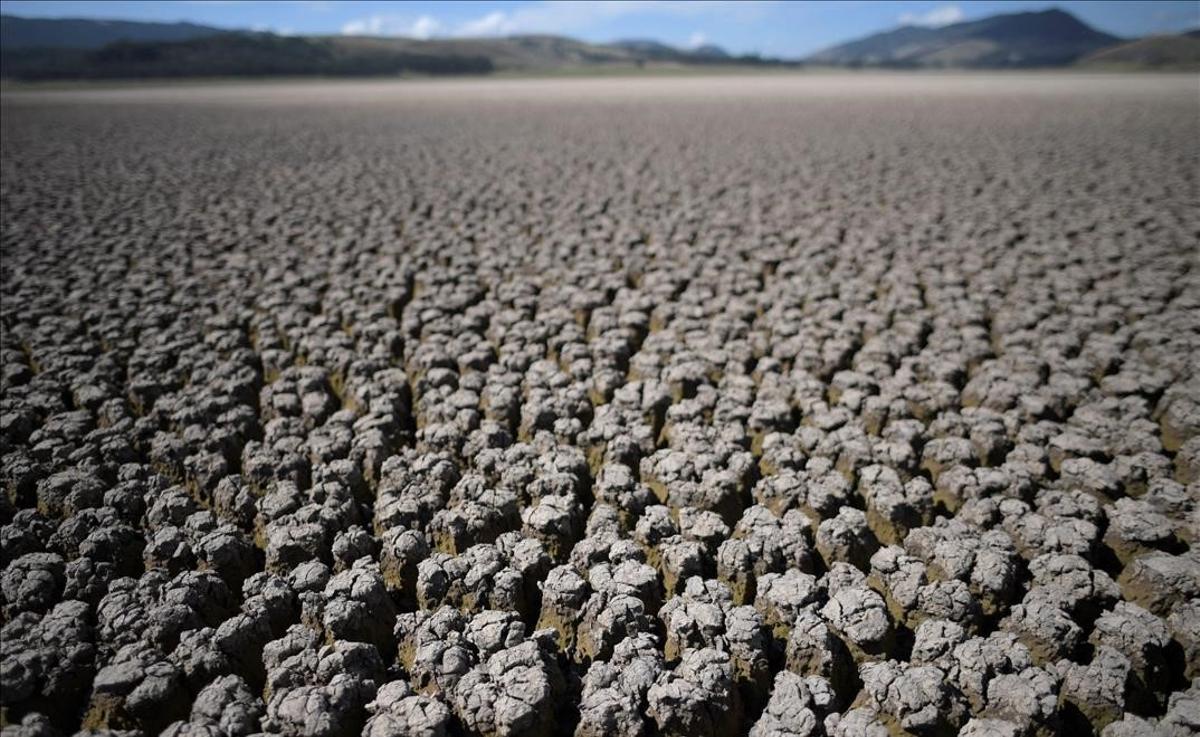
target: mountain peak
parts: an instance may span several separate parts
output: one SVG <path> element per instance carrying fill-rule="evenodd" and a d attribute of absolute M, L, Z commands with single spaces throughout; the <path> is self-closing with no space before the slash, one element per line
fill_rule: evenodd
<path fill-rule="evenodd" d="M 1095 30 L 1072 14 L 1059 8 L 1018 12 L 965 21 L 941 27 L 904 26 L 836 46 L 811 56 L 808 61 L 825 64 L 857 66 L 930 67 L 964 67 L 987 68 L 1056 66 L 1070 63 L 1088 54 L 1120 41 L 1117 37 Z"/>

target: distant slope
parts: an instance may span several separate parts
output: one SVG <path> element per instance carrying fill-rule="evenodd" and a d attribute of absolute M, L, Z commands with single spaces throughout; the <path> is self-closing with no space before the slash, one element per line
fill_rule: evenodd
<path fill-rule="evenodd" d="M 483 74 L 496 70 L 492 61 L 484 55 L 447 54 L 356 42 L 352 39 L 287 37 L 268 34 L 237 33 L 203 37 L 177 42 L 118 42 L 93 50 L 67 49 L 31 49 L 12 51 L 5 49 L 0 54 L 0 75 L 8 78 L 28 80 L 275 76 L 375 76 L 409 74 Z"/>
<path fill-rule="evenodd" d="M 1100 68 L 1104 67 L 1138 69 L 1200 69 L 1200 32 L 1193 31 L 1185 34 L 1152 36 L 1131 41 L 1094 52 L 1076 62 L 1079 66 Z"/>
<path fill-rule="evenodd" d="M 749 56 L 733 57 L 714 46 L 683 50 L 655 41 L 621 41 L 605 44 L 591 43 L 555 35 L 518 35 L 492 38 L 452 38 L 421 40 L 401 37 L 359 37 L 343 36 L 323 37 L 327 41 L 341 47 L 363 50 L 396 51 L 451 57 L 486 57 L 497 71 L 531 71 L 580 68 L 599 66 L 631 66 L 637 64 L 703 64 L 722 63 L 752 65 L 782 65 L 788 62 Z"/>
<path fill-rule="evenodd" d="M 731 55 L 718 45 L 708 44 L 689 49 L 682 49 L 653 40 L 631 39 L 612 42 L 607 46 L 624 49 L 644 61 L 669 61 L 683 63 L 702 63 L 734 59 Z"/>
<path fill-rule="evenodd" d="M 723 48 L 714 44 L 703 44 L 691 50 L 691 56 L 718 59 L 728 59 L 733 57 Z"/>
<path fill-rule="evenodd" d="M 999 15 L 937 28 L 906 26 L 836 46 L 813 55 L 806 60 L 812 63 L 846 66 L 945 67 L 988 68 L 1057 66 L 1069 64 L 1088 54 L 1120 42 L 1118 38 L 1091 28 L 1069 13 L 1059 10 Z"/>
<path fill-rule="evenodd" d="M 565 37 L 546 35 L 524 35 L 519 36 L 488 38 L 455 38 L 422 40 L 398 37 L 366 37 L 334 36 L 321 38 L 339 48 L 352 49 L 362 53 L 415 53 L 454 58 L 481 57 L 487 58 L 496 70 L 538 70 L 606 64 L 633 64 L 636 57 L 623 49 L 588 43 Z"/>
<path fill-rule="evenodd" d="M 73 18 L 52 19 L 30 18 L 0 14 L 0 47 L 7 51 L 34 48 L 54 48 L 97 49 L 117 41 L 152 42 L 169 42 L 182 41 L 229 32 L 228 30 L 189 23 L 161 23 Z"/>
<path fill-rule="evenodd" d="M 559 36 L 528 35 L 499 38 L 457 38 L 424 40 L 392 37 L 330 36 L 287 37 L 264 33 L 236 32 L 212 34 L 176 41 L 119 41 L 95 48 L 6 45 L 0 50 L 0 77 L 27 80 L 154 78 L 241 76 L 380 76 L 406 74 L 483 74 L 499 71 L 544 71 L 612 67 L 725 64 L 751 66 L 784 65 L 788 63 L 754 56 L 732 57 L 716 46 L 687 51 L 652 42 L 633 42 L 629 44 L 593 44 Z"/>
<path fill-rule="evenodd" d="M 644 58 L 658 58 L 673 57 L 681 53 L 676 48 L 653 39 L 625 39 L 612 42 L 610 46 L 622 49 Z"/>

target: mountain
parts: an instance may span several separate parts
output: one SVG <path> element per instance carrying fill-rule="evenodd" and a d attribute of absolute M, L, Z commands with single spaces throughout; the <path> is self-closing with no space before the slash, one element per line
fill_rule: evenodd
<path fill-rule="evenodd" d="M 182 41 L 229 32 L 228 30 L 184 22 L 174 23 L 162 23 L 74 18 L 48 19 L 0 15 L 0 47 L 7 51 L 35 48 L 97 49 L 114 42 L 124 41 L 143 42 L 169 42 Z"/>
<path fill-rule="evenodd" d="M 625 50 L 635 55 L 645 58 L 672 58 L 680 54 L 680 50 L 659 41 L 646 39 L 628 39 L 611 42 L 610 46 Z"/>
<path fill-rule="evenodd" d="M 228 33 L 174 42 L 116 42 L 97 49 L 55 49 L 39 48 L 0 52 L 0 74 L 7 78 L 30 80 L 280 76 L 380 76 L 410 74 L 432 75 L 451 74 L 487 74 L 497 69 L 491 59 L 482 54 L 457 54 L 407 48 L 397 44 L 372 44 L 370 39 L 331 37 L 294 37 L 260 33 Z"/>
<path fill-rule="evenodd" d="M 1093 68 L 1134 69 L 1200 69 L 1200 31 L 1192 31 L 1181 34 L 1151 36 L 1120 44 L 1091 53 L 1079 60 L 1076 65 Z"/>
<path fill-rule="evenodd" d="M 905 26 L 839 45 L 810 56 L 807 61 L 811 63 L 845 66 L 941 67 L 992 68 L 1062 66 L 1122 40 L 1117 37 L 1095 30 L 1064 10 L 1053 10 L 1005 14 L 936 28 Z"/>
<path fill-rule="evenodd" d="M 606 65 L 633 65 L 636 56 L 620 48 L 584 42 L 565 37 L 549 35 L 520 35 L 507 37 L 463 38 L 437 38 L 425 40 L 399 37 L 364 37 L 342 36 L 323 37 L 323 40 L 341 47 L 359 51 L 384 53 L 393 52 L 416 53 L 448 57 L 483 57 L 488 59 L 496 71 L 526 71 Z"/>
<path fill-rule="evenodd" d="M 626 50 L 644 61 L 665 61 L 685 63 L 700 63 L 735 59 L 722 48 L 713 44 L 707 44 L 689 49 L 683 49 L 653 40 L 630 39 L 632 40 L 619 40 L 606 45 Z"/>
<path fill-rule="evenodd" d="M 694 57 L 701 57 L 717 59 L 727 59 L 732 57 L 724 48 L 714 44 L 703 44 L 692 49 L 690 54 Z"/>
<path fill-rule="evenodd" d="M 678 68 L 711 65 L 750 67 L 788 67 L 814 64 L 856 67 L 937 68 L 1009 68 L 1078 65 L 1091 68 L 1191 68 L 1200 66 L 1200 31 L 1126 41 L 1096 30 L 1061 10 L 1005 14 L 936 28 L 904 26 L 836 46 L 800 62 L 731 54 L 713 44 L 686 50 L 648 39 L 630 39 L 603 44 L 550 35 L 425 39 L 355 36 L 283 36 L 245 31 L 232 31 L 187 23 L 151 23 L 73 19 L 34 19 L 0 15 L 0 77 L 15 79 L 101 79 L 242 76 L 380 76 L 414 74 L 486 74 L 496 72 L 543 72 L 640 67 Z"/>
<path fill-rule="evenodd" d="M 67 20 L 28 25 L 24 20 L 5 15 L 5 33 L 15 37 L 0 48 L 0 77 L 24 80 L 154 78 L 243 76 L 382 76 L 406 74 L 485 74 L 499 71 L 542 72 L 561 70 L 721 64 L 752 66 L 787 65 L 781 61 L 750 56 L 733 57 L 713 45 L 685 51 L 650 40 L 595 44 L 553 35 L 526 35 L 497 38 L 439 38 L 424 40 L 395 37 L 339 36 L 279 36 L 267 33 L 233 32 L 183 24 L 129 24 Z M 127 25 L 144 34 L 197 33 L 187 38 L 115 40 L 96 46 L 100 27 L 116 35 Z"/>

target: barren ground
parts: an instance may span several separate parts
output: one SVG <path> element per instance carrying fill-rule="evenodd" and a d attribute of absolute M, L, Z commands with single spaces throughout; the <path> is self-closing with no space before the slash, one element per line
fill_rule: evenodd
<path fill-rule="evenodd" d="M 728 735 L 1195 735 L 1200 725 L 1200 462 L 1200 87 L 1195 76 L 813 74 L 668 78 L 244 84 L 4 92 L 0 176 L 0 720 L 6 737 L 107 729 L 183 735 Z"/>

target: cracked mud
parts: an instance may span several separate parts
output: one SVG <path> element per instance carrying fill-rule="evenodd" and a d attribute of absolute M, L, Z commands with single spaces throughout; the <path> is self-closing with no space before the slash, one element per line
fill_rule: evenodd
<path fill-rule="evenodd" d="M 1184 737 L 1200 724 L 1200 435 L 1200 101 L 1193 77 L 811 75 L 749 78 L 317 84 L 5 93 L 3 120 L 0 429 L 0 718 L 4 737 L 76 733 L 198 735 L 656 736 L 1059 735 Z"/>

